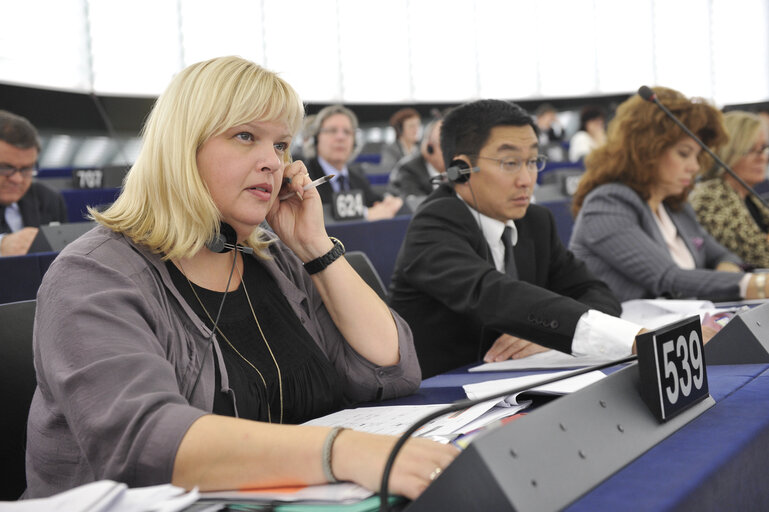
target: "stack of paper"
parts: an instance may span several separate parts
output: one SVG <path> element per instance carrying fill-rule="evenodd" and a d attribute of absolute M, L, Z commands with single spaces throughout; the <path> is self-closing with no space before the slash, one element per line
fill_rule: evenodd
<path fill-rule="evenodd" d="M 401 435 L 412 425 L 426 416 L 449 404 L 432 405 L 364 407 L 339 411 L 326 416 L 309 421 L 305 425 L 340 426 L 366 432 L 393 435 Z M 517 394 L 501 399 L 487 400 L 466 409 L 450 413 L 430 421 L 416 431 L 414 435 L 448 442 L 461 435 L 518 413 L 530 404 L 529 400 L 517 402 Z M 534 384 L 557 375 L 569 374 L 569 371 L 488 381 L 463 386 L 468 398 L 474 399 L 487 397 L 505 390 Z M 603 373 L 596 371 L 545 386 L 536 387 L 531 390 L 541 394 L 566 394 L 581 388 L 604 377 Z"/>
<path fill-rule="evenodd" d="M 94 482 L 45 498 L 0 503 L 0 509 L 4 512 L 39 512 L 56 510 L 78 512 L 152 512 L 169 512 L 182 511 L 197 501 L 199 494 L 196 489 L 187 493 L 184 489 L 169 484 L 129 489 L 126 484 L 108 480 Z"/>
<path fill-rule="evenodd" d="M 200 497 L 201 501 L 252 502 L 266 502 L 270 503 L 279 502 L 283 503 L 296 502 L 319 504 L 327 503 L 344 504 L 357 503 L 373 495 L 372 491 L 353 483 L 345 482 L 343 483 L 335 484 L 304 486 L 289 486 L 278 488 L 252 489 L 233 491 L 201 492 Z"/>

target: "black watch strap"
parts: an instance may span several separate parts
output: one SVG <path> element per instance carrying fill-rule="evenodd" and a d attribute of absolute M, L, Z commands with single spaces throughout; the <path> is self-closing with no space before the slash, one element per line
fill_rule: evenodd
<path fill-rule="evenodd" d="M 305 270 L 311 275 L 323 270 L 345 253 L 345 248 L 341 241 L 334 237 L 330 237 L 330 238 L 334 244 L 333 248 L 325 254 L 304 264 Z"/>

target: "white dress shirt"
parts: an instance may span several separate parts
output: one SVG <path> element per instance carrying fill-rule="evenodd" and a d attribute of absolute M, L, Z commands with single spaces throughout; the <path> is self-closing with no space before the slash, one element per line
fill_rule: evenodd
<path fill-rule="evenodd" d="M 630 355 L 635 337 L 642 328 L 637 324 L 591 309 L 581 316 L 576 327 L 572 344 L 572 355 L 592 355 L 605 357 L 609 359 L 617 359 Z M 518 237 L 517 229 L 513 221 L 504 223 L 484 215 L 465 203 L 479 224 L 484 237 L 489 245 L 497 270 L 504 273 L 504 245 L 500 239 L 505 226 L 511 226 L 512 230 L 511 236 L 513 246 L 517 245 Z"/>

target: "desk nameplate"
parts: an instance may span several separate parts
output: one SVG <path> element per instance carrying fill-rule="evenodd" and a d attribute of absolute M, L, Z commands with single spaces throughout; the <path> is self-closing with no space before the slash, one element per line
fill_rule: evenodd
<path fill-rule="evenodd" d="M 660 423 L 641 398 L 638 365 L 631 365 L 580 391 L 560 398 L 538 409 L 519 420 L 491 431 L 474 441 L 406 511 L 413 512 L 436 510 L 498 511 L 557 510 L 563 508 L 583 495 L 715 404 L 710 396 L 696 403 L 665 423 Z"/>

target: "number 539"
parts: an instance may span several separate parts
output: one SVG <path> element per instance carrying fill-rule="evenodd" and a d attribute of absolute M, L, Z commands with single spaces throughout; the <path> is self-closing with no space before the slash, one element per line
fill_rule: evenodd
<path fill-rule="evenodd" d="M 690 331 L 688 342 L 684 335 L 680 335 L 675 339 L 663 343 L 662 348 L 665 377 L 668 384 L 665 389 L 670 404 L 676 404 L 681 396 L 688 397 L 692 391 L 693 385 L 696 390 L 701 389 L 703 382 L 703 362 L 699 337 L 696 331 Z"/>

